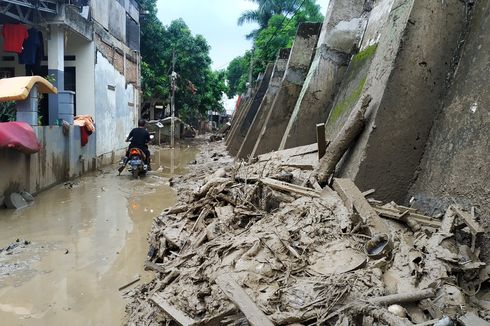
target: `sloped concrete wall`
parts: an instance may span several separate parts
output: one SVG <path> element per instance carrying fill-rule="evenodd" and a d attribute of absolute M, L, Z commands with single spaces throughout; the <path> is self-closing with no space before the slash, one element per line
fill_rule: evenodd
<path fill-rule="evenodd" d="M 239 125 L 248 109 L 252 99 L 250 95 L 243 95 L 241 102 L 234 115 L 231 122 L 231 128 L 226 141 L 227 148 L 229 146 L 237 131 Z"/>
<path fill-rule="evenodd" d="M 280 88 L 275 98 L 268 116 L 252 152 L 252 156 L 255 156 L 278 149 L 282 138 L 300 93 L 312 60 L 322 24 L 318 23 L 303 23 L 299 25 L 289 58 L 285 74 Z"/>
<path fill-rule="evenodd" d="M 490 113 L 490 39 L 487 34 L 490 29 L 490 3 L 486 1 L 477 1 L 474 10 L 474 14 L 463 50 L 462 56 L 443 106 L 433 126 L 420 168 L 416 175 L 417 179 L 408 196 L 415 196 L 415 205 L 430 213 L 444 212 L 449 204 L 453 204 L 453 200 L 469 209 L 474 205 L 476 214 L 480 218 L 488 231 L 490 226 Z M 486 250 L 487 262 L 490 257 L 488 248 Z"/>
<path fill-rule="evenodd" d="M 277 58 L 275 62 L 273 72 L 268 87 L 253 121 L 250 126 L 238 152 L 236 156 L 239 158 L 247 158 L 251 153 L 258 138 L 260 131 L 261 131 L 272 106 L 273 101 L 281 85 L 282 79 L 283 79 L 291 49 L 287 48 L 288 49 L 281 49 L 278 54 Z"/>
<path fill-rule="evenodd" d="M 281 142 L 279 149 L 285 149 L 310 144 L 316 142 L 316 135 L 315 124 L 324 122 L 327 118 L 334 97 L 351 57 L 351 53 L 358 44 L 365 27 L 366 20 L 363 16 L 365 0 L 332 0 L 329 5 L 317 46 L 315 57 L 311 65 L 301 92 Z"/>
<path fill-rule="evenodd" d="M 383 0 L 376 3 L 369 13 L 368 21 L 359 52 L 353 56 L 335 97 L 334 103 L 329 113 L 326 123 L 326 138 L 332 140 L 340 130 L 349 116 L 356 103 L 361 97 L 373 59 L 377 49 L 379 40 L 390 15 L 394 0 Z"/>
<path fill-rule="evenodd" d="M 232 155 L 236 155 L 239 150 L 244 139 L 256 115 L 260 105 L 269 85 L 274 65 L 269 63 L 260 81 L 259 85 L 251 103 L 242 120 L 237 126 L 237 130 L 230 142 L 228 149 Z"/>
<path fill-rule="evenodd" d="M 458 46 L 465 22 L 465 4 L 457 0 L 453 0 L 441 2 L 405 0 L 394 0 L 388 20 L 384 25 L 367 77 L 361 92 L 350 95 L 347 99 L 360 98 L 369 93 L 373 99 L 367 111 L 368 122 L 359 139 L 340 165 L 339 175 L 352 178 L 361 189 L 375 188 L 377 198 L 384 200 L 392 200 L 403 202 L 413 179 L 413 175 L 422 157 L 424 147 L 436 113 L 446 89 L 446 78 L 451 69 L 451 61 Z M 348 110 L 338 112 L 335 108 L 331 111 L 327 125 L 327 133 L 334 137 L 334 131 L 341 126 L 340 122 L 348 116 Z M 376 38 L 368 36 L 365 40 L 366 50 L 375 45 Z M 352 100 L 350 104 L 354 105 L 357 100 Z"/>

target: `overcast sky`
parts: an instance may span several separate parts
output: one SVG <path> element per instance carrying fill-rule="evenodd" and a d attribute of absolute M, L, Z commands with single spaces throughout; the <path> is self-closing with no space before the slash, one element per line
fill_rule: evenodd
<path fill-rule="evenodd" d="M 213 69 L 224 69 L 234 57 L 244 54 L 245 51 L 251 48 L 251 42 L 245 39 L 245 35 L 255 28 L 256 26 L 249 24 L 241 26 L 237 26 L 237 20 L 241 13 L 248 9 L 255 9 L 256 5 L 252 1 L 242 0 L 158 0 L 158 15 L 163 24 L 168 25 L 173 19 L 183 18 L 194 34 L 201 34 L 206 38 L 211 47 L 210 55 L 213 61 Z M 317 0 L 317 3 L 321 5 L 324 16 L 329 0 Z"/>

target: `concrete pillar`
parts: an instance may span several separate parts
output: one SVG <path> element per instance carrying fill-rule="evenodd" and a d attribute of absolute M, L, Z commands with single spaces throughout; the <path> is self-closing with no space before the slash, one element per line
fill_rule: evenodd
<path fill-rule="evenodd" d="M 258 138 L 259 133 L 263 127 L 266 118 L 272 106 L 273 101 L 280 87 L 286 69 L 287 61 L 289 57 L 291 49 L 287 48 L 288 49 L 281 49 L 278 54 L 269 84 L 269 85 L 256 114 L 251 124 L 236 156 L 239 158 L 245 158 L 250 155 Z"/>
<path fill-rule="evenodd" d="M 16 101 L 16 108 L 17 111 L 16 116 L 17 121 L 25 122 L 33 126 L 38 126 L 38 88 L 36 84 L 31 90 L 28 97 L 23 101 Z"/>
<path fill-rule="evenodd" d="M 320 23 L 303 23 L 299 25 L 290 55 L 284 77 L 280 88 L 274 100 L 274 102 L 251 155 L 255 156 L 278 149 L 301 90 L 310 66 L 313 56 L 322 24 Z"/>
<path fill-rule="evenodd" d="M 230 145 L 228 149 L 231 154 L 234 155 L 238 152 L 245 137 L 256 115 L 260 105 L 269 85 L 274 65 L 270 63 L 266 68 L 266 70 L 262 77 L 257 90 L 250 105 L 241 122 L 237 127 L 237 131 L 234 136 L 231 140 Z"/>
<path fill-rule="evenodd" d="M 54 76 L 55 80 L 53 84 L 58 90 L 58 92 L 64 90 L 64 29 L 59 26 L 51 25 L 48 36 L 48 74 Z M 49 124 L 54 126 L 59 118 L 60 100 L 60 96 L 57 94 L 49 94 Z"/>
<path fill-rule="evenodd" d="M 315 124 L 326 122 L 332 103 L 333 99 L 350 59 L 352 51 L 358 44 L 366 24 L 366 19 L 360 18 L 364 10 L 364 0 L 331 0 L 326 15 L 318 43 L 315 57 L 312 63 L 301 92 L 290 119 L 279 148 L 284 149 L 311 144 L 316 141 Z"/>

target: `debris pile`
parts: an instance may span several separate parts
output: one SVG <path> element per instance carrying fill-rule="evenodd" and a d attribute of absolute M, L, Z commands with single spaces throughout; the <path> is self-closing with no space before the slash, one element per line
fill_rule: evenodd
<path fill-rule="evenodd" d="M 151 283 L 139 287 L 133 294 L 133 301 L 128 307 L 129 325 L 411 325 L 421 323 L 431 325 L 446 319 L 469 325 L 465 320 L 485 324 L 490 318 L 489 302 L 480 300 L 475 295 L 489 278 L 484 264 L 478 258 L 477 238 L 483 232 L 473 216 L 456 205 L 450 206 L 442 220 L 426 216 L 409 207 L 367 199 L 374 191 L 362 193 L 349 179 L 334 179 L 332 187 L 321 188 L 312 177 L 314 163 L 318 155 L 314 147 L 306 147 L 264 155 L 252 164 L 236 163 L 206 174 L 208 167 L 179 180 L 180 187 L 187 182 L 188 192 L 182 192 L 181 203 L 167 210 L 156 219 L 150 235 L 150 248 L 146 267 L 157 272 L 156 277 Z M 213 155 L 211 150 L 203 155 Z"/>

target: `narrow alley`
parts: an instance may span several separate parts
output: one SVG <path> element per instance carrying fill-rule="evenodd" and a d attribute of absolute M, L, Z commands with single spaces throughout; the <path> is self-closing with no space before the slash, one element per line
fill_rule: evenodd
<path fill-rule="evenodd" d="M 126 302 L 123 298 L 124 291 L 117 290 L 139 277 L 143 283 L 151 279 L 151 273 L 143 270 L 148 249 L 147 238 L 154 216 L 175 203 L 176 194 L 168 185 L 170 176 L 185 173 L 187 164 L 194 159 L 196 148 L 186 146 L 177 150 L 163 149 L 155 152 L 154 165 L 158 169 L 143 180 L 135 180 L 126 172 L 119 177 L 113 166 L 75 181 L 56 186 L 38 196 L 32 206 L 16 211 L 0 209 L 0 281 L 2 285 L 0 292 L 0 320 L 2 325 L 60 325 L 69 320 L 71 325 L 119 325 L 123 323 Z M 10 245 L 15 248 L 6 249 Z"/>

